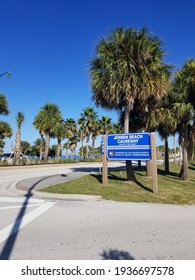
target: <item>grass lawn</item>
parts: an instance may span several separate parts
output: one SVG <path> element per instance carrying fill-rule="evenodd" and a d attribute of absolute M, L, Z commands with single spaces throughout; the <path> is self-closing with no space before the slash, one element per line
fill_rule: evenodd
<path fill-rule="evenodd" d="M 170 174 L 164 175 L 163 166 L 158 166 L 158 176 L 159 194 L 153 194 L 152 189 L 152 183 L 151 179 L 145 176 L 146 172 L 135 170 L 135 172 L 137 183 L 126 181 L 126 174 L 125 170 L 121 171 L 110 172 L 108 176 L 108 185 L 104 187 L 101 183 L 102 178 L 101 174 L 94 174 L 86 175 L 78 179 L 70 181 L 46 188 L 41 191 L 65 194 L 80 194 L 99 195 L 108 200 L 128 202 L 140 202 L 161 203 L 184 204 L 195 204 L 195 165 L 189 165 L 190 181 L 182 181 L 178 176 L 180 169 L 180 165 L 170 165 Z"/>

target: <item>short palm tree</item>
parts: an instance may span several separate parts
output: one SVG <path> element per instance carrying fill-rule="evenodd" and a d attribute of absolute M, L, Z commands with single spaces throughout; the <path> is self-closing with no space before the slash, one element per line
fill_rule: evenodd
<path fill-rule="evenodd" d="M 21 141 L 21 146 L 20 144 L 21 149 L 21 153 L 28 154 L 30 154 L 32 148 L 31 147 L 30 143 L 27 141 Z"/>
<path fill-rule="evenodd" d="M 25 116 L 22 112 L 18 112 L 16 116 L 17 127 L 17 131 L 16 135 L 14 151 L 14 159 L 13 163 L 14 165 L 18 165 L 19 163 L 20 156 L 21 150 L 21 127 L 24 121 L 25 117 Z"/>
<path fill-rule="evenodd" d="M 45 140 L 42 136 L 41 138 L 39 138 L 34 141 L 34 145 L 32 147 L 32 155 L 40 156 L 39 157 L 39 159 L 42 160 L 43 152 L 43 151 L 45 148 Z"/>
<path fill-rule="evenodd" d="M 44 156 L 44 162 L 47 162 L 50 144 L 50 137 L 52 132 L 58 123 L 62 121 L 62 117 L 61 112 L 58 106 L 52 103 L 48 103 L 44 105 L 35 117 L 33 124 L 39 131 L 43 131 L 46 136 L 46 142 Z"/>
<path fill-rule="evenodd" d="M 124 109 L 124 132 L 129 134 L 129 116 L 131 111 L 133 110 L 135 99 L 138 99 L 144 105 L 147 100 L 150 96 L 155 96 L 155 98 L 160 98 L 166 94 L 167 82 L 170 75 L 169 70 L 170 67 L 163 62 L 163 58 L 165 53 L 162 48 L 162 44 L 159 38 L 150 34 L 147 28 L 143 28 L 138 31 L 132 28 L 124 29 L 121 27 L 112 32 L 106 39 L 102 38 L 96 48 L 96 54 L 94 58 L 91 62 L 90 71 L 90 75 L 91 85 L 93 93 L 92 98 L 98 106 L 114 109 L 121 103 Z M 131 162 L 127 161 L 127 180 L 135 180 Z"/>

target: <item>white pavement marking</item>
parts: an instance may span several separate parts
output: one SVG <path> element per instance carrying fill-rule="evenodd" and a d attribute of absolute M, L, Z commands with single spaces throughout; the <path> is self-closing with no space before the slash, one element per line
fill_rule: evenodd
<path fill-rule="evenodd" d="M 15 203 L 24 203 L 24 202 L 26 199 L 26 197 L 21 198 L 13 197 L 0 197 L 0 202 L 4 202 Z M 45 200 L 33 198 L 31 198 L 30 201 L 30 203 L 40 203 L 40 204 L 45 202 Z"/>
<path fill-rule="evenodd" d="M 15 209 L 21 208 L 21 205 L 17 205 L 13 206 L 7 206 L 1 207 L 0 205 L 0 210 Z M 39 204 L 29 204 L 26 206 L 27 208 L 32 207 L 37 207 L 41 205 Z"/>
<path fill-rule="evenodd" d="M 10 234 L 13 234 L 35 219 L 48 210 L 53 206 L 54 206 L 56 202 L 52 202 L 48 201 L 49 202 L 46 202 L 39 207 L 29 213 L 28 213 L 21 218 L 12 223 L 0 231 L 0 243 L 10 237 Z"/>

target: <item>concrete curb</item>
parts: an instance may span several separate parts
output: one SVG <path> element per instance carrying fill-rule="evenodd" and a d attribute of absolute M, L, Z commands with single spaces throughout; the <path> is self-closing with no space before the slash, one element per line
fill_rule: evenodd
<path fill-rule="evenodd" d="M 99 196 L 91 195 L 73 194 L 62 194 L 52 193 L 37 191 L 33 191 L 33 196 L 37 198 L 51 199 L 58 200 L 81 201 L 101 201 L 106 200 Z"/>

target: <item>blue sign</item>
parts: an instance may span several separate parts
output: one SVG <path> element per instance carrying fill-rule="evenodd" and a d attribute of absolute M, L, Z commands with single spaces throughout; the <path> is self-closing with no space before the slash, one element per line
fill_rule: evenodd
<path fill-rule="evenodd" d="M 126 134 L 111 134 L 107 136 L 107 158 L 111 160 L 150 160 L 151 158 L 151 150 L 150 137 L 150 133 L 130 133 Z"/>

